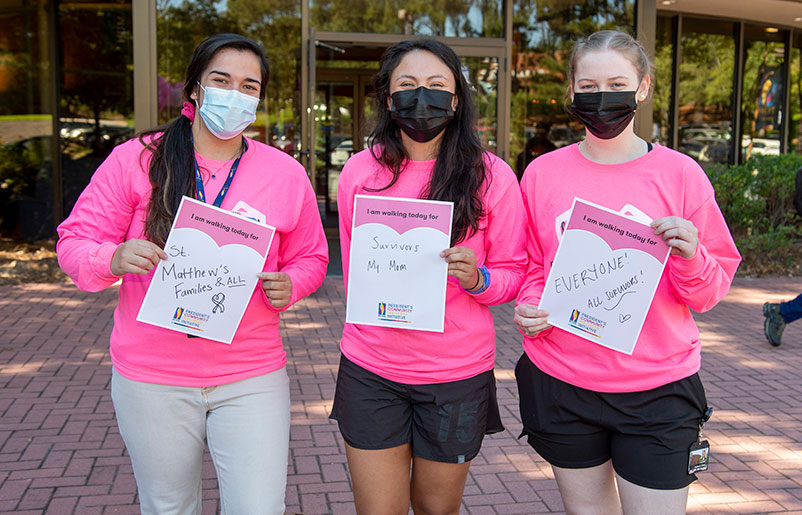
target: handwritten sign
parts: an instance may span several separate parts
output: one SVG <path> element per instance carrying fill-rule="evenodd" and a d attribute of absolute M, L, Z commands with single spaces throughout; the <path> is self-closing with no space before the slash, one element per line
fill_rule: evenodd
<path fill-rule="evenodd" d="M 549 323 L 564 330 L 614 350 L 627 354 L 632 354 L 668 258 L 670 249 L 661 238 L 655 235 L 652 228 L 648 225 L 606 208 L 575 198 L 572 210 L 548 277 L 539 307 L 549 311 Z"/>
<path fill-rule="evenodd" d="M 184 196 L 181 202 L 165 246 L 168 259 L 158 264 L 137 317 L 138 321 L 224 343 L 231 343 L 258 281 L 257 274 L 262 271 L 275 232 L 275 228 Z"/>
<path fill-rule="evenodd" d="M 442 332 L 444 327 L 445 301 L 447 278 L 447 263 L 438 254 L 450 246 L 453 203 L 447 202 L 360 195 L 356 195 L 355 200 L 351 240 L 346 315 L 346 322 L 358 324 Z"/>

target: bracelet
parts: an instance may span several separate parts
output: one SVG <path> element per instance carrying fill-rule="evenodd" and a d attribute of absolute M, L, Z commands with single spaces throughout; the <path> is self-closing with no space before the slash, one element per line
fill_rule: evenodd
<path fill-rule="evenodd" d="M 479 294 L 487 290 L 490 285 L 491 281 L 491 277 L 489 272 L 485 265 L 477 268 L 481 274 L 484 280 L 483 286 L 478 290 L 473 291 L 469 290 L 465 290 L 469 293 L 474 295 Z M 477 286 L 475 284 L 474 288 Z M 478 286 L 478 279 L 477 284 Z"/>
<path fill-rule="evenodd" d="M 471 288 L 467 289 L 467 291 L 471 291 L 476 289 L 479 284 L 482 277 L 481 271 L 477 268 L 477 279 L 475 283 Z"/>

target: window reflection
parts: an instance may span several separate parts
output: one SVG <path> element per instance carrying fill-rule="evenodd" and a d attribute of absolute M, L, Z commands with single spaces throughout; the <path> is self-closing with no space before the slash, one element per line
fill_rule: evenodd
<path fill-rule="evenodd" d="M 732 109 L 732 98 L 735 48 L 733 35 L 734 27 L 732 23 L 709 20 L 695 20 L 685 18 L 682 39 L 682 61 L 680 65 L 678 150 L 693 157 L 703 165 L 707 163 L 725 163 L 731 161 Z"/>
<path fill-rule="evenodd" d="M 39 0 L 4 9 L 0 17 L 0 232 L 32 241 L 50 237 L 53 231 L 53 168 L 52 164 L 53 88 L 49 74 L 52 59 L 48 52 L 48 22 L 46 1 Z"/>
<path fill-rule="evenodd" d="M 94 172 L 115 146 L 133 135 L 133 57 L 131 0 L 119 0 L 112 2 L 60 2 L 58 12 L 61 58 L 60 90 L 61 110 L 60 129 L 64 206 L 64 214 L 68 214 Z"/>
<path fill-rule="evenodd" d="M 483 147 L 491 152 L 496 153 L 497 143 L 497 87 L 499 67 L 497 58 L 460 57 L 463 67 L 463 73 L 471 86 L 477 113 L 476 129 Z"/>
<path fill-rule="evenodd" d="M 782 118 L 784 63 L 785 33 L 776 29 L 748 26 L 745 29 L 745 56 L 742 105 L 742 135 L 741 148 L 743 161 L 756 154 L 780 154 L 780 125 Z"/>
<path fill-rule="evenodd" d="M 795 153 L 802 153 L 802 62 L 802 32 L 795 32 L 794 44 L 791 53 L 791 57 L 790 66 L 791 74 L 789 126 L 789 151 Z"/>
<path fill-rule="evenodd" d="M 621 29 L 631 33 L 634 26 L 634 0 L 613 0 L 589 2 L 578 0 L 567 0 L 555 3 L 532 0 L 516 1 L 513 8 L 513 27 L 510 165 L 514 167 L 520 178 L 526 165 L 538 155 L 577 141 L 583 136 L 583 126 L 573 117 L 568 114 L 564 106 L 565 101 L 567 60 L 576 39 L 602 29 Z"/>
<path fill-rule="evenodd" d="M 312 107 L 315 126 L 316 143 L 315 148 L 317 176 L 316 192 L 323 193 L 323 201 L 325 205 L 325 215 L 336 213 L 336 197 L 339 175 L 345 163 L 357 149 L 362 147 L 357 135 L 361 132 L 355 110 L 356 100 L 359 81 L 359 74 L 341 73 L 321 74 L 316 86 L 315 103 Z"/>
<path fill-rule="evenodd" d="M 379 2 L 368 0 L 310 0 L 311 25 L 320 31 L 345 32 L 372 32 L 386 34 L 410 34 L 430 36 L 463 37 L 503 37 L 503 0 L 430 0 L 420 1 L 398 0 Z"/>
<path fill-rule="evenodd" d="M 655 127 L 655 141 L 663 145 L 675 145 L 671 140 L 671 116 L 672 100 L 671 96 L 673 69 L 674 43 L 675 31 L 673 25 L 674 18 L 658 16 L 656 26 L 655 53 L 654 61 L 655 65 L 655 79 L 653 89 L 653 119 Z"/>

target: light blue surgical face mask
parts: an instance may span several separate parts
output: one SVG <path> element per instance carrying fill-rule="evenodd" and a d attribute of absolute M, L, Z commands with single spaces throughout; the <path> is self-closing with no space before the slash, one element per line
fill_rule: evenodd
<path fill-rule="evenodd" d="M 212 134 L 221 139 L 226 140 L 236 137 L 256 119 L 255 113 L 260 99 L 234 90 L 224 89 L 211 86 L 207 88 L 199 84 L 204 93 L 203 103 L 198 110 L 206 126 Z"/>

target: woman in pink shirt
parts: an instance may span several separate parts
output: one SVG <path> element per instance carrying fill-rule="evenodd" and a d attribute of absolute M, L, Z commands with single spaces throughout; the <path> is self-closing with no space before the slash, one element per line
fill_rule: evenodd
<path fill-rule="evenodd" d="M 528 249 L 530 265 L 516 305 L 515 320 L 524 336 L 524 353 L 516 367 L 522 422 L 530 445 L 552 465 L 567 513 L 685 513 L 688 487 L 707 453 L 699 439 L 702 424 L 709 417 L 704 390 L 697 374 L 700 367 L 700 340 L 690 310 L 704 311 L 713 307 L 727 292 L 740 259 L 706 175 L 693 159 L 670 149 L 641 140 L 633 130 L 633 118 L 638 105 L 646 99 L 651 85 L 650 62 L 641 45 L 626 33 L 602 30 L 577 43 L 569 62 L 568 91 L 573 111 L 586 125 L 586 139 L 537 158 L 528 166 L 521 184 L 529 219 Z M 651 220 L 651 228 L 670 246 L 670 254 L 632 355 L 621 353 L 549 325 L 547 312 L 538 307 L 574 197 Z"/>
<path fill-rule="evenodd" d="M 341 246 L 347 285 L 355 194 L 449 201 L 454 203 L 451 247 L 439 254 L 449 264 L 443 333 L 345 323 L 341 344 L 342 354 L 332 415 L 337 420 L 344 439 L 358 513 L 375 514 L 408 513 L 410 502 L 415 513 L 458 513 L 470 461 L 478 452 L 484 435 L 503 430 L 496 401 L 494 376 L 495 334 L 489 306 L 511 300 L 518 291 L 525 269 L 525 216 L 515 174 L 501 159 L 482 150 L 475 129 L 475 111 L 459 59 L 447 45 L 427 39 L 401 42 L 386 51 L 375 79 L 377 124 L 369 139 L 370 147 L 349 159 L 339 177 L 338 198 Z"/>
<path fill-rule="evenodd" d="M 94 175 L 69 216 L 59 227 L 58 253 L 60 265 L 81 290 L 99 291 L 122 279 L 111 338 L 112 396 L 119 427 L 132 461 L 143 513 L 201 513 L 201 468 L 204 450 L 208 444 L 217 472 L 223 512 L 283 514 L 289 437 L 289 383 L 285 368 L 286 358 L 279 332 L 279 313 L 316 289 L 324 278 L 328 255 L 315 197 L 302 165 L 279 150 L 242 136 L 243 130 L 254 121 L 257 105 L 266 95 L 268 64 L 261 45 L 238 34 L 217 34 L 200 43 L 188 65 L 183 91 L 186 101 L 181 117 L 116 147 Z M 170 260 L 162 249 L 182 196 L 193 197 L 277 227 L 259 282 L 230 345 L 186 335 L 135 320 L 159 260 Z"/>

